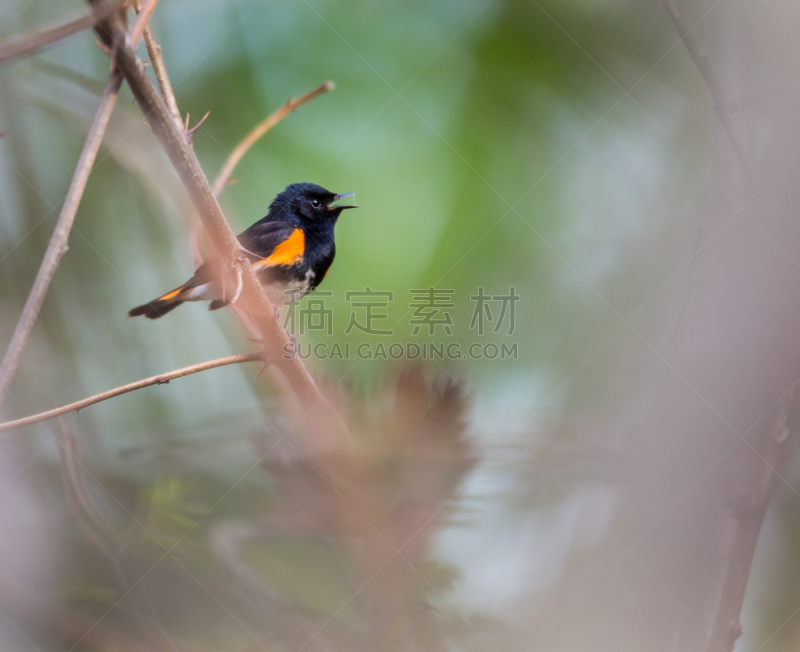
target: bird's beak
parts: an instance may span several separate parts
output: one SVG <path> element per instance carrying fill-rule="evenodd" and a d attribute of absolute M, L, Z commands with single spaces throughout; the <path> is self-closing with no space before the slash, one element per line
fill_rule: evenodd
<path fill-rule="evenodd" d="M 343 205 L 339 204 L 332 204 L 329 206 L 329 210 L 335 210 L 356 208 L 358 207 L 355 205 L 351 205 L 347 204 Z M 334 198 L 334 202 L 338 202 L 338 201 L 348 197 L 355 196 L 356 192 L 349 192 L 351 193 L 337 194 Z"/>

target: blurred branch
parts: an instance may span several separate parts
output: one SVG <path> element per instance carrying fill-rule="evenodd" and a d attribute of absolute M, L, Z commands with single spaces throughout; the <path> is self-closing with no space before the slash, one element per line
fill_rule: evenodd
<path fill-rule="evenodd" d="M 770 500 L 785 444 L 791 432 L 791 419 L 796 386 L 792 386 L 779 403 L 774 421 L 767 434 L 764 450 L 760 452 L 762 465 L 751 494 L 738 500 L 734 507 L 734 512 L 738 522 L 715 620 L 712 636 L 707 648 L 709 652 L 718 652 L 720 646 L 727 652 L 732 652 L 741 633 L 740 616 L 756 546 Z"/>
<path fill-rule="evenodd" d="M 133 26 L 130 31 L 129 36 L 132 48 L 135 49 L 149 22 L 149 20 L 159 0 L 144 0 L 141 4 L 141 8 L 138 13 Z"/>
<path fill-rule="evenodd" d="M 59 465 L 63 491 L 68 510 L 74 517 L 80 528 L 105 556 L 111 560 L 113 564 L 116 560 L 103 540 L 104 536 L 108 537 L 110 529 L 99 515 L 93 503 L 85 481 L 84 475 L 75 463 L 80 454 L 76 440 L 64 418 L 59 416 L 59 423 L 60 429 L 57 435 Z"/>
<path fill-rule="evenodd" d="M 329 80 L 298 98 L 291 98 L 279 109 L 268 116 L 251 130 L 247 135 L 236 147 L 226 161 L 214 182 L 212 188 L 214 195 L 218 196 L 228 181 L 233 170 L 249 149 L 264 135 L 284 118 L 308 102 L 325 93 L 334 90 L 334 83 Z"/>
<path fill-rule="evenodd" d="M 675 25 L 681 39 L 700 72 L 711 96 L 714 109 L 717 114 L 746 177 L 750 177 L 750 168 L 741 145 L 735 132 L 730 111 L 731 104 L 725 97 L 723 90 L 717 79 L 707 55 L 701 51 L 688 26 L 682 17 L 674 0 L 663 0 L 666 8 Z"/>
<path fill-rule="evenodd" d="M 450 378 L 435 378 L 418 367 L 405 369 L 383 396 L 376 396 L 367 406 L 359 400 L 344 408 L 349 413 L 359 413 L 357 441 L 364 442 L 357 455 L 342 455 L 339 450 L 320 454 L 302 452 L 284 436 L 277 442 L 256 439 L 256 455 L 274 483 L 275 500 L 259 520 L 228 519 L 209 528 L 213 552 L 261 604 L 293 606 L 295 615 L 306 613 L 305 602 L 285 593 L 275 581 L 254 566 L 247 550 L 258 541 L 307 538 L 323 542 L 340 565 L 342 578 L 351 595 L 348 601 L 364 616 L 363 625 L 353 628 L 351 619 L 329 619 L 317 626 L 318 610 L 294 624 L 280 649 L 298 649 L 290 637 L 299 629 L 310 630 L 319 650 L 440 650 L 441 635 L 430 613 L 419 615 L 428 606 L 427 596 L 441 596 L 440 583 L 423 570 L 436 531 L 452 515 L 457 495 L 475 461 L 472 445 L 466 434 L 469 407 L 466 393 Z M 341 626 L 336 634 L 328 626 L 337 620 Z M 386 406 L 376 411 L 369 408 L 374 405 Z"/>
<path fill-rule="evenodd" d="M 90 13 L 80 10 L 49 24 L 34 29 L 26 33 L 11 37 L 0 42 L 0 63 L 24 54 L 32 54 L 44 47 L 84 30 L 91 28 L 99 21 L 122 9 L 126 4 L 128 0 L 118 0 L 114 2 L 108 2 L 98 3 L 92 7 Z"/>
<path fill-rule="evenodd" d="M 95 78 L 63 65 L 44 59 L 37 59 L 34 64 L 34 68 L 38 71 L 40 70 L 46 74 L 57 79 L 69 82 L 77 87 L 82 89 L 93 95 L 97 96 L 101 95 L 106 81 Z"/>
<path fill-rule="evenodd" d="M 122 75 L 116 71 L 112 71 L 105 88 L 76 167 L 52 235 L 36 277 L 0 367 L 0 406 L 13 378 L 33 327 L 38 317 L 50 284 L 67 249 L 68 238 L 85 188 L 122 84 Z M 130 33 L 130 47 L 134 49 L 158 0 L 146 0 Z M 108 21 L 117 16 L 122 23 L 122 15 L 111 13 L 102 20 Z M 105 6 L 106 2 L 93 2 L 92 6 Z"/>
<path fill-rule="evenodd" d="M 157 82 L 166 103 L 175 120 L 180 124 L 181 120 L 180 112 L 167 74 L 161 51 L 161 47 L 156 40 L 149 24 L 145 30 L 144 34 L 147 50 L 153 67 Z"/>
<path fill-rule="evenodd" d="M 81 649 L 90 646 L 97 649 L 124 652 L 161 652 L 161 650 L 147 645 L 135 638 L 131 638 L 130 633 L 114 629 L 106 623 L 83 617 L 63 607 L 46 592 L 37 590 L 28 585 L 5 578 L 0 581 L 0 607 L 5 615 L 28 622 L 33 622 L 40 627 L 70 645 L 69 649 L 76 649 L 81 642 Z"/>
<path fill-rule="evenodd" d="M 25 347 L 42 306 L 50 284 L 61 260 L 67 250 L 67 243 L 70 231 L 90 173 L 118 95 L 121 84 L 121 77 L 113 72 L 106 85 L 94 119 L 90 128 L 52 235 L 32 288 L 24 306 L 0 367 L 0 405 L 12 381 Z"/>
<path fill-rule="evenodd" d="M 233 355 L 193 365 L 166 373 L 144 379 L 115 388 L 64 406 L 24 418 L 0 424 L 0 432 L 6 431 L 50 419 L 74 411 L 78 411 L 86 407 L 148 386 L 166 384 L 175 379 L 210 369 L 245 362 L 261 361 L 265 358 L 262 353 L 250 353 Z"/>
<path fill-rule="evenodd" d="M 135 568 L 135 562 L 125 541 L 119 536 L 97 508 L 88 485 L 79 442 L 72 433 L 63 417 L 59 417 L 60 432 L 56 437 L 63 492 L 68 509 L 75 519 L 79 527 L 94 545 L 107 559 L 119 583 L 121 591 L 130 603 L 130 608 L 138 623 L 141 631 L 160 637 L 155 642 L 165 645 L 175 652 L 179 649 L 174 645 L 149 600 L 144 600 L 134 591 L 138 583 L 129 578 L 126 565 Z"/>

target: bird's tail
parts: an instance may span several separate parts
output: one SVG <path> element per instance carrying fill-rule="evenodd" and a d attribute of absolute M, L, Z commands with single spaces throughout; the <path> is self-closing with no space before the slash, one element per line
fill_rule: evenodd
<path fill-rule="evenodd" d="M 128 314 L 130 317 L 143 316 L 148 319 L 157 319 L 163 316 L 180 305 L 185 302 L 185 294 L 187 290 L 184 285 L 148 303 L 136 307 L 130 310 Z"/>

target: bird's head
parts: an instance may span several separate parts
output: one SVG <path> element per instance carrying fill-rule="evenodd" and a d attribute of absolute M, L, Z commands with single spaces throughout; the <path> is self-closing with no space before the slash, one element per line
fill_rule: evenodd
<path fill-rule="evenodd" d="M 329 221 L 335 221 L 343 210 L 358 207 L 350 204 L 342 204 L 338 201 L 356 194 L 350 193 L 339 194 L 331 192 L 320 186 L 312 183 L 297 183 L 290 185 L 276 197 L 270 206 L 270 211 L 276 210 L 289 210 L 296 216 L 301 216 L 317 223 L 323 223 Z"/>

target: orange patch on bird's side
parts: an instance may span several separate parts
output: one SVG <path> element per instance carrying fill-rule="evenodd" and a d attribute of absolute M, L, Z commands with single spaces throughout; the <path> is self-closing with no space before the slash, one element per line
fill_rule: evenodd
<path fill-rule="evenodd" d="M 255 262 L 253 267 L 267 267 L 283 265 L 287 266 L 295 264 L 299 262 L 303 259 L 305 247 L 305 237 L 303 232 L 300 228 L 296 228 L 288 238 L 277 246 L 269 257 L 260 261 Z"/>

